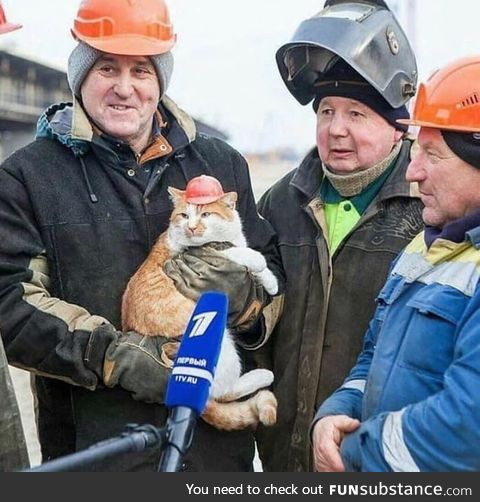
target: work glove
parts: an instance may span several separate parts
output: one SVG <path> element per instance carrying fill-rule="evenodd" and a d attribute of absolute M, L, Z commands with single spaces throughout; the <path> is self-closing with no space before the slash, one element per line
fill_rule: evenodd
<path fill-rule="evenodd" d="M 219 243 L 210 243 L 200 247 L 190 247 L 169 260 L 164 265 L 164 271 L 174 282 L 177 289 L 181 294 L 196 302 L 203 292 L 210 291 L 218 291 L 226 293 L 229 299 L 228 326 L 233 333 L 247 331 L 255 325 L 269 297 L 260 283 L 246 267 L 233 262 L 221 253 L 222 250 L 232 246 L 231 244 Z"/>
<path fill-rule="evenodd" d="M 179 342 L 160 336 L 145 336 L 132 331 L 124 333 L 115 331 L 112 326 L 102 326 L 93 331 L 90 337 L 85 357 L 86 365 L 96 373 L 107 387 L 111 388 L 118 385 L 130 393 L 135 400 L 151 403 L 163 404 L 164 400 L 164 395 Z"/>

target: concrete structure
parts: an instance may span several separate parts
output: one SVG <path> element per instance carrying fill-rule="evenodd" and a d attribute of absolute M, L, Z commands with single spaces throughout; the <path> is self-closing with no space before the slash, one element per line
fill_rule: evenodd
<path fill-rule="evenodd" d="M 70 101 L 71 97 L 65 73 L 61 71 L 0 49 L 0 161 L 4 158 L 33 139 L 36 123 L 39 116 L 50 104 L 60 101 Z"/>

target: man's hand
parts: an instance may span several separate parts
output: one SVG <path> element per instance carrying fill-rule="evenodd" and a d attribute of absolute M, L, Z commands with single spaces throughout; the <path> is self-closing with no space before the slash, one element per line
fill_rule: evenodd
<path fill-rule="evenodd" d="M 313 431 L 313 443 L 314 467 L 317 472 L 344 472 L 345 469 L 340 454 L 340 445 L 345 435 L 354 431 L 360 426 L 360 422 L 345 415 L 338 415 L 336 416 L 328 416 L 321 419 L 315 424 Z"/>
<path fill-rule="evenodd" d="M 173 364 L 171 356 L 175 354 L 178 347 L 178 341 L 159 336 L 145 336 L 132 331 L 124 333 L 115 331 L 112 326 L 107 325 L 98 328 L 92 332 L 84 359 L 88 367 L 94 371 L 108 388 L 112 388 L 118 385 L 132 394 L 133 399 L 149 403 L 162 404 L 167 384 Z"/>
<path fill-rule="evenodd" d="M 229 298 L 229 304 L 228 325 L 234 332 L 247 330 L 255 324 L 267 300 L 268 296 L 263 287 L 247 268 L 234 262 L 226 257 L 221 251 L 227 247 L 221 243 L 212 243 L 199 247 L 190 247 L 164 264 L 164 271 L 174 282 L 176 287 L 180 293 L 196 302 L 204 291 L 220 291 L 226 293 Z"/>

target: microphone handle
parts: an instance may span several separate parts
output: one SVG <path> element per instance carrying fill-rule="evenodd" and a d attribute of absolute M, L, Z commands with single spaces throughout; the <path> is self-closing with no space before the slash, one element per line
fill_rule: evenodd
<path fill-rule="evenodd" d="M 191 445 L 198 415 L 192 408 L 181 406 L 176 406 L 171 409 L 167 423 L 167 441 L 160 460 L 159 466 L 157 470 L 161 472 L 178 472 L 181 468 L 184 455 L 186 454 Z"/>

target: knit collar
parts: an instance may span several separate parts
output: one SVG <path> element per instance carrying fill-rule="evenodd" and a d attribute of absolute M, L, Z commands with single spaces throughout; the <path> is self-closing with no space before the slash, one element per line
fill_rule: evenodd
<path fill-rule="evenodd" d="M 324 177 L 320 189 L 320 196 L 323 202 L 330 204 L 337 204 L 348 199 L 350 203 L 352 203 L 356 210 L 361 216 L 381 189 L 387 179 L 390 175 L 396 164 L 394 160 L 384 172 L 360 193 L 350 198 L 340 195 L 328 178 Z"/>
<path fill-rule="evenodd" d="M 360 194 L 370 185 L 382 175 L 392 164 L 398 155 L 402 144 L 399 140 L 387 157 L 372 167 L 354 173 L 343 175 L 338 175 L 334 173 L 324 164 L 321 165 L 325 176 L 338 193 L 345 198 L 350 198 Z"/>
<path fill-rule="evenodd" d="M 410 183 L 405 180 L 405 172 L 409 159 L 409 154 L 412 142 L 408 137 L 402 141 L 402 146 L 398 157 L 395 162 L 395 166 L 378 193 L 378 199 L 382 201 L 393 198 L 404 197 L 420 199 L 417 183 Z M 306 203 L 319 196 L 320 187 L 323 177 L 321 163 L 318 154 L 318 150 L 315 146 L 308 153 L 297 168 L 292 171 L 289 185 L 294 189 L 300 192 Z"/>

